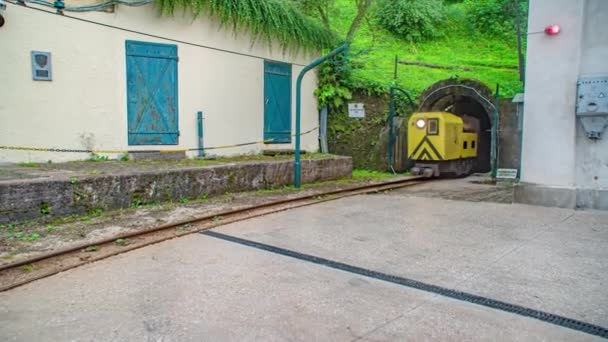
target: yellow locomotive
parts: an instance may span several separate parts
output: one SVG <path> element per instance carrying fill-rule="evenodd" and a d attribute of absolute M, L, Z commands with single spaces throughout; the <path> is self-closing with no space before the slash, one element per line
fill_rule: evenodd
<path fill-rule="evenodd" d="M 457 176 L 467 175 L 473 172 L 477 158 L 479 123 L 477 119 L 466 116 L 461 117 L 447 112 L 428 112 L 424 113 L 413 113 L 408 122 L 408 134 L 407 145 L 409 159 L 416 163 L 411 169 L 412 175 L 423 175 L 429 177 L 445 174 Z"/>

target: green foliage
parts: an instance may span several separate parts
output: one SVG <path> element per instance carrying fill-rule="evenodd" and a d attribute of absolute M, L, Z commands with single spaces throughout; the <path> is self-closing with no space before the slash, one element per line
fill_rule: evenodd
<path fill-rule="evenodd" d="M 97 217 L 103 215 L 104 211 L 104 210 L 100 208 L 96 208 L 92 210 L 90 210 L 90 215 L 94 217 Z"/>
<path fill-rule="evenodd" d="M 41 202 L 40 207 L 40 211 L 41 215 L 48 215 L 52 212 L 51 211 L 49 204 L 46 202 Z"/>
<path fill-rule="evenodd" d="M 116 240 L 115 243 L 120 246 L 127 246 L 128 244 L 128 242 L 124 239 L 120 238 Z"/>
<path fill-rule="evenodd" d="M 353 179 L 362 180 L 382 180 L 394 177 L 396 176 L 393 173 L 374 171 L 375 170 L 356 169 L 352 171 L 352 175 Z"/>
<path fill-rule="evenodd" d="M 130 208 L 135 209 L 142 207 L 144 204 L 144 203 L 140 198 L 136 197 L 134 197 L 131 202 L 130 207 Z"/>
<path fill-rule="evenodd" d="M 179 8 L 189 10 L 195 17 L 204 12 L 219 19 L 223 25 L 231 26 L 235 33 L 245 29 L 257 39 L 263 39 L 269 42 L 277 40 L 284 49 L 297 50 L 301 47 L 307 49 L 316 49 L 334 46 L 335 37 L 333 33 L 314 20 L 302 14 L 291 2 L 283 0 L 157 0 L 161 13 L 172 14 Z"/>
<path fill-rule="evenodd" d="M 320 108 L 326 106 L 331 110 L 339 110 L 346 102 L 352 98 L 350 77 L 352 70 L 352 63 L 348 54 L 340 54 L 329 60 L 320 66 L 319 75 L 319 87 L 314 91 L 318 99 Z"/>
<path fill-rule="evenodd" d="M 84 252 L 95 252 L 99 250 L 99 247 L 97 246 L 89 246 L 82 250 Z"/>
<path fill-rule="evenodd" d="M 498 37 L 514 37 L 516 19 L 518 15 L 522 15 L 522 28 L 525 27 L 528 7 L 528 0 L 466 0 L 464 3 L 467 15 L 467 22 L 471 25 L 473 29 L 477 30 L 485 34 Z M 521 29 L 526 32 L 524 28 Z"/>
<path fill-rule="evenodd" d="M 37 163 L 29 162 L 25 162 L 23 163 L 19 163 L 16 165 L 23 167 L 29 167 L 34 168 L 39 167 L 39 164 Z"/>
<path fill-rule="evenodd" d="M 34 232 L 27 235 L 22 239 L 25 241 L 35 241 L 39 239 L 41 234 Z"/>
<path fill-rule="evenodd" d="M 441 31 L 438 27 L 445 17 L 445 10 L 442 0 L 381 0 L 377 12 L 377 18 L 380 25 L 395 34 L 410 42 L 418 42 L 438 36 Z"/>
<path fill-rule="evenodd" d="M 87 161 L 95 162 L 104 161 L 108 161 L 109 159 L 109 157 L 108 156 L 100 155 L 95 153 L 91 153 L 88 160 Z"/>
<path fill-rule="evenodd" d="M 16 224 L 10 224 L 8 225 L 0 225 L 0 230 L 4 231 L 3 237 L 8 238 L 13 238 L 17 240 L 25 241 L 29 242 L 38 240 L 41 236 L 39 233 L 35 232 L 28 233 L 18 230 Z"/>
<path fill-rule="evenodd" d="M 446 5 L 446 18 L 442 25 L 445 29 L 442 36 L 417 43 L 409 42 L 379 26 L 373 21 L 366 21 L 359 30 L 349 50 L 354 53 L 351 57 L 352 70 L 348 82 L 350 89 L 364 90 L 367 94 L 378 93 L 386 93 L 393 82 L 412 93 L 414 98 L 435 82 L 453 77 L 478 79 L 493 89 L 499 82 L 502 96 L 511 96 L 523 90 L 517 71 L 518 61 L 514 30 L 510 39 L 491 37 L 477 31 L 472 31 L 467 19 L 467 14 L 464 2 Z M 335 0 L 336 14 L 331 19 L 338 35 L 346 34 L 357 9 L 352 0 Z M 394 80 L 394 59 L 396 55 L 403 61 L 413 61 L 452 66 L 466 67 L 470 70 L 446 70 L 407 65 L 398 65 L 398 78 Z"/>
<path fill-rule="evenodd" d="M 293 4 L 299 8 L 303 12 L 308 15 L 313 16 L 320 14 L 323 15 L 329 15 L 332 9 L 334 9 L 335 0 L 292 0 Z M 319 18 L 323 21 L 325 19 Z"/>

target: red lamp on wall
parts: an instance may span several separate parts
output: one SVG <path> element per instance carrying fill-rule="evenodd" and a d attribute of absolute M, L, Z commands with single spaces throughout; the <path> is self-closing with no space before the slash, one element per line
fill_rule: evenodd
<path fill-rule="evenodd" d="M 551 26 L 547 26 L 544 31 L 546 35 L 556 35 L 560 33 L 561 29 L 559 25 L 549 25 Z"/>

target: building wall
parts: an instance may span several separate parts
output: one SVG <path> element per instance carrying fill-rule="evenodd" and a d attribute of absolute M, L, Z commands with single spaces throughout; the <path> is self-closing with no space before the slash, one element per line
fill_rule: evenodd
<path fill-rule="evenodd" d="M 583 190 L 602 191 L 608 188 L 608 131 L 602 140 L 596 141 L 589 140 L 575 116 L 577 81 L 581 75 L 608 75 L 608 37 L 605 33 L 608 29 L 608 0 L 530 0 L 530 8 L 525 99 L 522 174 L 522 183 L 539 191 L 525 192 L 518 198 L 525 202 L 566 206 L 598 207 L 579 199 Z M 547 36 L 543 31 L 545 27 L 552 24 L 561 25 L 561 33 L 555 36 Z M 547 197 L 542 188 L 552 189 Z M 554 191 L 560 188 L 565 192 Z"/>
<path fill-rule="evenodd" d="M 285 52 L 278 45 L 271 48 L 263 42 L 253 43 L 248 34 L 236 34 L 220 26 L 218 22 L 205 17 L 195 20 L 188 14 L 178 13 L 171 17 L 160 17 L 154 5 L 138 7 L 116 6 L 114 12 L 67 13 L 72 16 L 151 34 L 261 57 L 256 58 L 158 39 L 140 34 L 127 32 L 9 4 L 5 15 L 6 23 L 0 30 L 2 45 L 0 76 L 5 86 L 0 92 L 0 145 L 64 148 L 124 149 L 135 150 L 180 149 L 197 147 L 196 111 L 204 111 L 205 146 L 221 146 L 263 140 L 264 108 L 264 59 L 293 63 L 292 70 L 292 126 L 295 126 L 295 80 L 304 65 L 313 57 L 302 53 L 296 56 Z M 126 73 L 125 40 L 133 40 L 173 44 L 178 46 L 179 127 L 181 134 L 178 146 L 131 146 L 127 145 Z M 318 126 L 317 102 L 313 94 L 316 84 L 316 75 L 312 72 L 304 78 L 302 104 L 302 132 Z M 10 151 L 0 150 L 0 161 L 62 161 L 87 158 L 87 154 Z M 52 54 L 53 78 L 52 82 L 32 81 L 30 55 L 31 50 L 48 51 Z M 260 152 L 264 147 L 264 143 L 209 152 L 215 154 L 228 155 Z M 302 137 L 302 147 L 307 150 L 318 150 L 317 131 Z M 292 146 L 288 145 L 269 145 L 273 148 Z"/>
<path fill-rule="evenodd" d="M 581 60 L 580 71 L 581 75 L 608 75 L 608 1 L 602 0 L 587 0 L 585 14 L 581 52 Z M 580 123 L 577 126 L 576 155 L 576 185 L 583 188 L 608 188 L 608 131 L 604 132 L 603 140 L 593 141 L 588 139 Z"/>

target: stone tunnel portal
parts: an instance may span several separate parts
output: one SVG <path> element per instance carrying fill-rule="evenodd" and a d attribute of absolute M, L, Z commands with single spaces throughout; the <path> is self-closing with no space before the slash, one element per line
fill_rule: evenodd
<path fill-rule="evenodd" d="M 421 97 L 420 111 L 426 112 L 435 111 L 444 111 L 452 113 L 465 118 L 468 116 L 477 119 L 479 123 L 478 136 L 479 134 L 478 157 L 477 164 L 474 172 L 484 173 L 491 171 L 491 131 L 494 109 L 494 105 L 492 102 L 492 93 L 490 89 L 479 81 L 473 80 L 457 80 L 449 79 L 436 83 L 424 91 Z"/>

